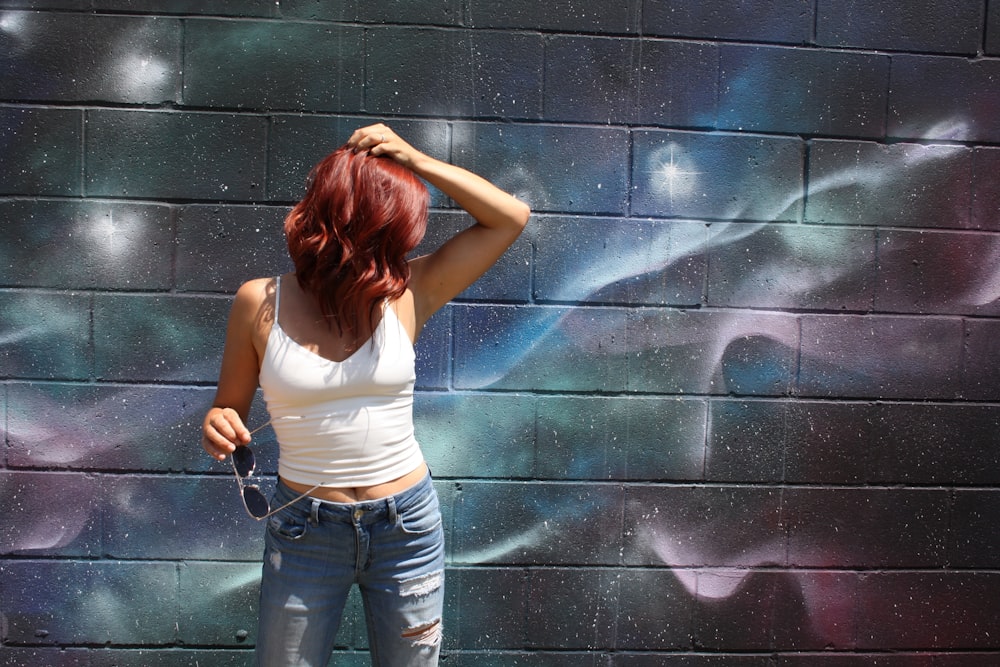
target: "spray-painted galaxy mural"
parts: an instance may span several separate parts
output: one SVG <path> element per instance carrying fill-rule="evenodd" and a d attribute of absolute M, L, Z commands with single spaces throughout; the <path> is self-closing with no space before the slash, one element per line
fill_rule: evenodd
<path fill-rule="evenodd" d="M 198 444 L 200 419 L 211 399 L 230 297 L 242 280 L 288 270 L 280 227 L 312 164 L 361 124 L 383 119 L 423 150 L 479 171 L 531 204 L 535 214 L 525 235 L 493 271 L 432 320 L 419 343 L 418 430 L 445 506 L 449 551 L 446 663 L 452 667 L 806 667 L 967 667 L 1000 663 L 1000 7 L 995 0 L 648 0 L 315 2 L 311 0 L 5 0 L 0 3 L 0 357 L 0 666 L 164 667 L 250 664 L 262 529 L 245 517 L 227 467 L 210 461 Z M 338 641 L 337 665 L 367 665 L 364 627 L 357 604 Z M 426 248 L 468 222 L 437 193 Z M 257 447 L 274 471 L 274 436 L 263 435 Z"/>

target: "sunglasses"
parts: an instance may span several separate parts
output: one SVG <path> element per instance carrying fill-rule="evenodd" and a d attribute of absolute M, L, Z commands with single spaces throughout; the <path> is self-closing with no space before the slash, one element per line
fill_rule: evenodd
<path fill-rule="evenodd" d="M 263 520 L 292 505 L 306 497 L 322 485 L 317 485 L 285 504 L 272 510 L 269 501 L 257 484 L 250 484 L 243 482 L 253 476 L 256 466 L 256 461 L 253 452 L 249 446 L 239 446 L 229 457 L 240 491 L 244 506 L 248 514 L 257 521 Z M 270 424 L 275 420 L 271 420 L 249 432 L 251 436 Z M 299 418 L 297 417 L 283 417 L 287 418 Z"/>

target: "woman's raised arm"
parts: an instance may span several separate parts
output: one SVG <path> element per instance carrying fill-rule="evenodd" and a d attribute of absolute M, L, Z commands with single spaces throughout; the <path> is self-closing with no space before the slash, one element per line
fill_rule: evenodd
<path fill-rule="evenodd" d="M 527 205 L 476 174 L 433 158 L 415 149 L 385 125 L 378 124 L 355 131 L 347 143 L 356 150 L 369 150 L 372 155 L 389 157 L 405 166 L 448 196 L 473 217 L 476 223 L 453 237 L 432 253 L 411 261 L 410 289 L 413 293 L 418 331 L 430 316 L 474 282 L 493 265 L 517 238 L 528 222 L 530 210 Z"/>

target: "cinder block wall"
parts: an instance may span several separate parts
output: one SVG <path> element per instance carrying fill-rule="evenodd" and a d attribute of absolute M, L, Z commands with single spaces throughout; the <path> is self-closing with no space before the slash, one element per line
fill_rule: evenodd
<path fill-rule="evenodd" d="M 432 320 L 419 344 L 418 429 L 444 502 L 449 543 L 446 663 L 452 667 L 730 667 L 965 667 L 1000 664 L 1000 305 L 1000 4 L 995 0 L 648 0 L 319 2 L 312 0 L 3 0 L 0 4 L 0 498 L 0 665 L 117 667 L 247 665 L 253 643 L 261 527 L 244 516 L 228 468 L 208 460 L 198 445 L 198 423 L 212 395 L 230 297 L 242 280 L 288 270 L 280 227 L 312 164 L 362 124 L 384 119 L 420 148 L 484 174 L 531 204 L 536 214 L 525 235 L 491 273 Z M 363 624 L 355 603 L 339 638 L 338 665 L 367 665 Z M 427 248 L 468 222 L 437 192 Z M 274 436 L 262 435 L 257 446 L 273 473 Z"/>

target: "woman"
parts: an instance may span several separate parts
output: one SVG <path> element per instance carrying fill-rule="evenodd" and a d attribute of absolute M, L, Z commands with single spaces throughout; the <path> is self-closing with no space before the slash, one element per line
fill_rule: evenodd
<path fill-rule="evenodd" d="M 436 665 L 441 642 L 444 552 L 440 513 L 428 469 L 413 434 L 414 342 L 430 316 L 481 276 L 517 238 L 528 221 L 529 207 L 478 176 L 417 151 L 382 123 L 356 130 L 346 144 L 314 167 L 305 197 L 291 211 L 284 224 L 295 272 L 281 277 L 251 280 L 240 287 L 232 305 L 215 402 L 203 421 L 203 448 L 221 462 L 252 441 L 245 421 L 257 387 L 261 386 L 280 446 L 278 487 L 271 503 L 253 514 L 267 519 L 256 662 L 266 667 L 327 665 L 350 587 L 357 582 L 363 598 L 373 666 Z M 428 194 L 421 177 L 449 196 L 476 220 L 430 255 L 406 260 L 423 236 L 427 218 Z"/>

